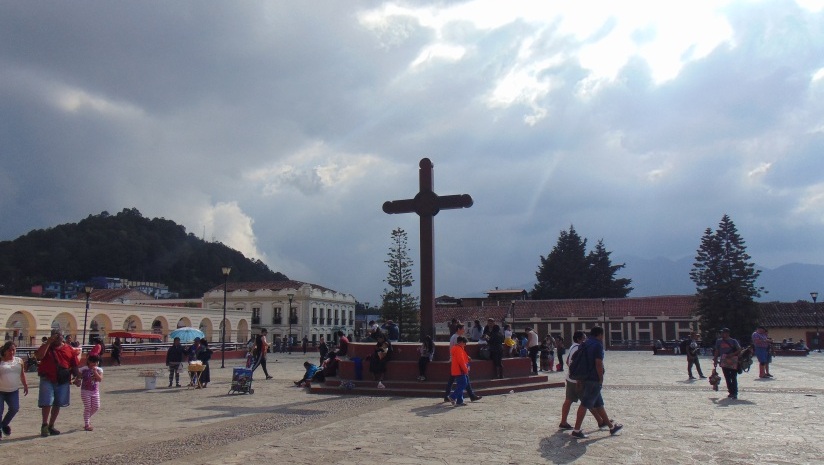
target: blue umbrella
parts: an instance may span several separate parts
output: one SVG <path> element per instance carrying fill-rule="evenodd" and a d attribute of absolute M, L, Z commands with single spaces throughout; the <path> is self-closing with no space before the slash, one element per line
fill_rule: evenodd
<path fill-rule="evenodd" d="M 169 335 L 171 339 L 178 337 L 181 339 L 181 342 L 192 342 L 196 338 L 205 338 L 205 334 L 200 330 L 196 328 L 190 327 L 180 327 L 170 333 Z"/>

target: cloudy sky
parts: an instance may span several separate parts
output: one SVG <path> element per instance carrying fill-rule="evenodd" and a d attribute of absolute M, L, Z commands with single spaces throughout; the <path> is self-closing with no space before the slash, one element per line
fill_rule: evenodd
<path fill-rule="evenodd" d="M 548 254 L 561 231 L 572 226 L 593 245 L 600 238 L 615 256 L 680 258 L 694 255 L 704 230 L 731 214 L 755 262 L 768 268 L 794 262 L 824 264 L 824 0 L 733 2 L 559 2 L 478 0 L 463 2 L 208 2 L 6 1 L 0 5 L 0 240 L 11 240 L 30 230 L 78 221 L 90 214 L 135 207 L 148 217 L 164 217 L 185 225 L 189 232 L 223 242 L 295 279 L 318 283 L 376 304 L 384 287 L 392 229 L 405 228 L 416 265 L 419 261 L 417 216 L 385 214 L 380 209 L 383 201 L 413 197 L 418 189 L 417 162 L 427 156 L 435 163 L 435 191 L 442 195 L 469 193 L 475 201 L 471 209 L 443 211 L 436 218 L 436 295 L 468 296 L 496 287 L 532 285 L 540 256 Z"/>

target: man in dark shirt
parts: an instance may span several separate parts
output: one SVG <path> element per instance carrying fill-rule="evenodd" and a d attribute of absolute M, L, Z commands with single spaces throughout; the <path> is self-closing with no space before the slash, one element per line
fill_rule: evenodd
<path fill-rule="evenodd" d="M 579 362 L 587 365 L 587 377 L 578 383 L 583 384 L 580 397 L 580 404 L 578 408 L 575 425 L 571 435 L 577 438 L 585 438 L 589 437 L 581 430 L 582 423 L 588 409 L 599 423 L 599 429 L 609 429 L 611 435 L 617 435 L 624 425 L 612 422 L 606 412 L 601 392 L 605 370 L 603 364 L 604 354 L 603 341 L 604 329 L 599 326 L 594 326 L 590 331 L 589 338 L 577 349 L 582 352 L 577 357 L 584 357 Z"/>
<path fill-rule="evenodd" d="M 175 337 L 173 341 L 173 345 L 168 349 L 165 363 L 169 370 L 169 382 L 168 387 L 172 387 L 173 380 L 175 381 L 176 387 L 181 387 L 179 380 L 179 370 L 182 363 L 185 351 L 184 347 L 181 345 L 181 341 L 179 337 Z"/>

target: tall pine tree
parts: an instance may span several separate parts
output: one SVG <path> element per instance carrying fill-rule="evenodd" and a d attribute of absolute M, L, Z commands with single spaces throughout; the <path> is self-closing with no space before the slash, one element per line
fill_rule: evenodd
<path fill-rule="evenodd" d="M 624 278 L 616 278 L 615 275 L 618 271 L 625 267 L 625 264 L 615 265 L 611 263 L 610 256 L 612 252 L 607 251 L 601 238 L 596 245 L 595 249 L 588 254 L 587 259 L 589 270 L 589 288 L 588 293 L 590 298 L 624 298 L 631 292 L 633 288 L 629 286 L 632 279 Z"/>
<path fill-rule="evenodd" d="M 697 313 L 702 334 L 704 340 L 714 340 L 720 328 L 725 327 L 730 328 L 732 336 L 747 343 L 760 318 L 758 307 L 754 299 L 761 296 L 762 288 L 756 287 L 755 283 L 761 272 L 750 261 L 751 257 L 746 253 L 745 241 L 741 238 L 733 221 L 725 214 L 722 218 L 716 231 L 707 228 L 702 238 L 690 276 L 695 285 L 698 302 Z"/>
<path fill-rule="evenodd" d="M 412 273 L 412 262 L 407 244 L 407 234 L 403 229 L 399 228 L 391 232 L 392 242 L 387 257 L 388 274 L 385 281 L 390 288 L 384 290 L 382 297 L 381 315 L 384 321 L 393 320 L 399 327 L 401 341 L 415 341 L 419 339 L 420 323 L 419 307 L 417 297 L 404 292 L 404 288 L 411 287 L 413 282 Z"/>
<path fill-rule="evenodd" d="M 547 257 L 540 256 L 541 265 L 536 273 L 537 282 L 531 294 L 533 300 L 588 298 L 588 267 L 586 257 L 586 239 L 582 239 L 571 224 L 569 231 L 562 231 L 557 242 Z"/>

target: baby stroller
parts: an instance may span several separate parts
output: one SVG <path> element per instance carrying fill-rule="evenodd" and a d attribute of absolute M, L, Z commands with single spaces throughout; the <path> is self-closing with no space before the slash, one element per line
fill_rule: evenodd
<path fill-rule="evenodd" d="M 233 374 L 230 389 L 227 394 L 237 393 L 246 394 L 254 394 L 254 390 L 252 387 L 252 370 L 247 368 L 235 367 L 233 370 Z"/>

